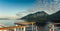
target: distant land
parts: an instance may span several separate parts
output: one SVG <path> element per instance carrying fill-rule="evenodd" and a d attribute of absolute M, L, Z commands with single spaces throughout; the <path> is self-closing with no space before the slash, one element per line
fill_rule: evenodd
<path fill-rule="evenodd" d="M 8 18 L 0 18 L 0 20 L 11 20 Z"/>
<path fill-rule="evenodd" d="M 32 14 L 28 14 L 28 15 L 18 19 L 18 20 L 22 19 L 20 20 L 31 21 L 39 22 L 46 21 L 59 21 L 60 19 L 60 9 L 59 11 L 50 15 L 47 13 L 43 11 L 40 11 Z"/>

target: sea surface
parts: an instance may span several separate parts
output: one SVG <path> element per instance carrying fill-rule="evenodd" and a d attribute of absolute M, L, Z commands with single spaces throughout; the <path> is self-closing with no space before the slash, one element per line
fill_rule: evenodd
<path fill-rule="evenodd" d="M 15 24 L 14 23 L 18 22 L 22 22 L 22 20 L 0 20 L 0 24 L 2 25 L 9 26 L 14 26 Z"/>

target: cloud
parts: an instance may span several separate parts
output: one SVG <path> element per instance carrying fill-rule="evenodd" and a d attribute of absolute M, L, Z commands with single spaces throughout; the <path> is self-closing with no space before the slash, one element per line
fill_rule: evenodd
<path fill-rule="evenodd" d="M 35 6 L 31 8 L 26 11 L 33 13 L 31 12 L 43 11 L 47 12 L 48 14 L 52 14 L 58 11 L 59 9 L 60 11 L 60 6 L 59 8 L 60 5 L 58 1 L 58 0 L 51 1 L 53 0 L 51 0 L 49 3 L 49 0 L 47 1 L 48 0 L 43 1 L 43 4 L 42 1 L 35 2 L 37 3 L 32 6 Z"/>
<path fill-rule="evenodd" d="M 20 18 L 28 14 L 28 12 L 26 11 L 21 11 L 23 12 L 19 12 L 15 15 L 19 18 Z"/>
<path fill-rule="evenodd" d="M 24 11 L 17 14 L 18 15 L 22 17 L 28 14 L 34 13 L 38 11 L 44 11 L 48 13 L 48 14 L 52 14 L 58 11 L 59 9 L 60 11 L 60 4 L 58 0 L 56 0 L 52 1 L 52 0 L 49 2 L 49 0 L 47 1 L 48 0 L 43 1 L 43 4 L 42 1 L 43 0 L 39 1 L 41 0 L 37 1 L 38 2 L 34 3 L 32 7 Z"/>

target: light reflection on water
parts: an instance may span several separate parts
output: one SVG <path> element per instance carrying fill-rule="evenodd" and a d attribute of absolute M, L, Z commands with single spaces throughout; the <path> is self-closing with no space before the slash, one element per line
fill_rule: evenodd
<path fill-rule="evenodd" d="M 14 26 L 15 24 L 14 23 L 22 20 L 0 20 L 0 24 L 2 24 L 8 26 Z"/>

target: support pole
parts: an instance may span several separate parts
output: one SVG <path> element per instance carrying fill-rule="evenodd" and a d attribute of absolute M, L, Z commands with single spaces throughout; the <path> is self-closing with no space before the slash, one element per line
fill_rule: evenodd
<path fill-rule="evenodd" d="M 37 29 L 37 25 L 36 27 L 36 31 L 39 31 Z"/>
<path fill-rule="evenodd" d="M 32 31 L 33 31 L 33 22 L 32 24 Z"/>
<path fill-rule="evenodd" d="M 26 28 L 24 26 L 23 31 L 26 31 Z"/>
<path fill-rule="evenodd" d="M 52 26 L 53 31 L 54 31 L 54 23 Z"/>
<path fill-rule="evenodd" d="M 19 31 L 21 31 L 21 28 L 19 28 Z"/>
<path fill-rule="evenodd" d="M 20 30 L 21 31 L 23 31 L 22 26 Z"/>
<path fill-rule="evenodd" d="M 51 28 L 48 30 L 51 31 Z"/>
<path fill-rule="evenodd" d="M 14 28 L 14 31 L 17 31 L 17 28 Z M 17 24 L 16 26 L 18 26 Z"/>
<path fill-rule="evenodd" d="M 17 31 L 16 27 L 15 29 L 14 27 L 14 31 Z"/>
<path fill-rule="evenodd" d="M 48 30 L 53 31 L 54 31 L 54 25 L 53 23 L 51 29 Z"/>

